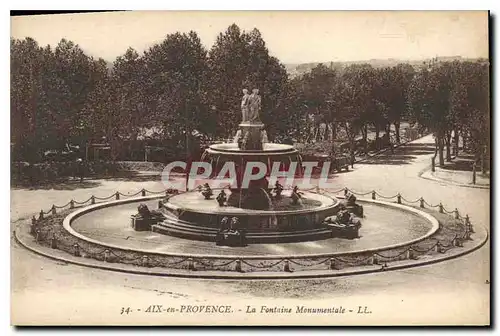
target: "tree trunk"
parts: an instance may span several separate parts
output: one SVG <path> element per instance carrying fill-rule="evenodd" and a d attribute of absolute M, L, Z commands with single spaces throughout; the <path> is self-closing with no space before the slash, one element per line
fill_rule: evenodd
<path fill-rule="evenodd" d="M 455 146 L 454 149 L 454 153 L 455 157 L 458 156 L 459 146 L 459 136 L 458 129 L 455 129 L 454 132 L 454 142 Z"/>
<path fill-rule="evenodd" d="M 445 135 L 446 154 L 446 160 L 447 162 L 451 162 L 451 132 L 446 132 Z"/>
<path fill-rule="evenodd" d="M 367 135 L 368 131 L 367 129 L 367 125 L 365 124 L 361 129 L 363 139 L 363 143 L 364 153 L 367 154 L 368 152 L 368 144 Z"/>
<path fill-rule="evenodd" d="M 400 144 L 400 122 L 398 121 L 396 122 L 394 122 L 396 138 L 396 143 L 399 144 Z"/>
<path fill-rule="evenodd" d="M 325 141 L 329 139 L 329 123 L 325 122 L 325 128 L 324 132 L 323 141 Z"/>
<path fill-rule="evenodd" d="M 467 150 L 467 140 L 465 132 L 462 131 L 461 133 L 462 137 L 462 150 L 465 151 Z"/>
<path fill-rule="evenodd" d="M 483 175 L 486 174 L 487 170 L 486 158 L 487 150 L 486 146 L 483 146 L 481 150 L 481 161 L 482 173 Z"/>
<path fill-rule="evenodd" d="M 336 140 L 337 134 L 337 127 L 336 123 L 332 123 L 331 127 L 332 131 L 332 141 Z"/>
<path fill-rule="evenodd" d="M 345 128 L 349 143 L 349 149 L 351 160 L 351 164 L 352 162 L 354 157 L 355 139 L 356 133 L 355 135 L 354 130 L 350 129 L 351 128 L 346 122 Z"/>
<path fill-rule="evenodd" d="M 439 164 L 442 168 L 444 165 L 444 144 L 443 137 L 440 133 L 437 138 L 438 150 L 439 160 Z"/>
<path fill-rule="evenodd" d="M 314 138 L 317 143 L 320 139 L 320 125 L 318 124 L 319 125 L 315 125 Z"/>

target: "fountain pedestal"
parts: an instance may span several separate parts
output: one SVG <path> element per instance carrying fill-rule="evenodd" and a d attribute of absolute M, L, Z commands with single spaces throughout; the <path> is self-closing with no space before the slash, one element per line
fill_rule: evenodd
<path fill-rule="evenodd" d="M 245 122 L 238 125 L 241 131 L 241 143 L 240 148 L 243 150 L 263 150 L 262 139 L 262 133 L 264 126 L 264 124 L 260 122 Z"/>

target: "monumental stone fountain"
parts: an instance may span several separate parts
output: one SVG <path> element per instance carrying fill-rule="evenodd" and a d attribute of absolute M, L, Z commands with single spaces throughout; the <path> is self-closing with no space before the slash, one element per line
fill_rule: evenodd
<path fill-rule="evenodd" d="M 171 196 L 160 203 L 160 210 L 165 216 L 164 220 L 152 226 L 152 230 L 156 232 L 189 239 L 220 242 L 221 232 L 231 232 L 236 231 L 244 234 L 246 243 L 272 243 L 305 241 L 331 238 L 333 229 L 325 224 L 325 219 L 338 213 L 341 204 L 338 199 L 323 194 L 300 190 L 296 187 L 287 190 L 277 181 L 269 187 L 269 174 L 244 185 L 242 176 L 249 163 L 258 162 L 265 164 L 268 172 L 272 171 L 273 165 L 277 164 L 285 170 L 294 164 L 301 168 L 301 158 L 297 149 L 292 145 L 272 143 L 268 141 L 265 126 L 260 120 L 261 100 L 258 90 L 254 89 L 251 95 L 245 89 L 241 104 L 242 120 L 232 143 L 212 144 L 204 153 L 201 160 L 210 163 L 213 172 L 217 174 L 228 161 L 236 166 L 236 183 L 221 190 L 212 190 L 207 183 L 194 190 L 188 191 Z"/>

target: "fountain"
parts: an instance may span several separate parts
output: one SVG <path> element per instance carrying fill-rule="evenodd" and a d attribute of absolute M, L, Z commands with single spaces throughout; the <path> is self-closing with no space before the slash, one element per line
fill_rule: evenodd
<path fill-rule="evenodd" d="M 201 160 L 210 163 L 214 175 L 219 173 L 227 162 L 234 164 L 236 175 L 235 183 L 223 192 L 214 191 L 206 184 L 198 190 L 189 191 L 170 197 L 162 202 L 159 210 L 165 215 L 165 220 L 152 226 L 152 231 L 189 239 L 215 241 L 220 242 L 222 226 L 230 220 L 232 229 L 223 229 L 229 232 L 244 232 L 246 243 L 271 243 L 305 241 L 331 238 L 332 231 L 324 222 L 325 218 L 336 214 L 341 203 L 335 198 L 317 193 L 300 190 L 296 187 L 292 190 L 286 190 L 277 180 L 274 188 L 269 188 L 269 174 L 276 163 L 282 170 L 288 170 L 291 165 L 302 166 L 298 150 L 292 145 L 269 143 L 263 124 L 260 120 L 260 97 L 256 88 L 250 96 L 245 89 L 242 101 L 242 121 L 232 143 L 212 144 L 204 153 Z M 256 162 L 264 164 L 267 169 L 267 174 L 261 178 L 244 183 L 244 173 L 249 165 Z M 217 195 L 216 200 L 209 197 Z"/>

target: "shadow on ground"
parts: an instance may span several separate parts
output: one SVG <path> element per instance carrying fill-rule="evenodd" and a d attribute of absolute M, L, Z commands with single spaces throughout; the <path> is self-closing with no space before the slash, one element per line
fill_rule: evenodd
<path fill-rule="evenodd" d="M 465 171 L 472 172 L 473 168 L 473 160 L 469 160 L 459 159 L 458 158 L 451 162 L 445 162 L 445 165 L 439 168 L 446 170 L 455 171 Z"/>
<path fill-rule="evenodd" d="M 96 176 L 84 179 L 81 183 L 79 179 L 67 178 L 63 178 L 53 181 L 39 181 L 35 183 L 23 182 L 25 183 L 13 183 L 11 180 L 11 189 L 14 190 L 19 189 L 42 190 L 71 190 L 91 188 L 95 188 L 101 186 L 102 183 L 97 180 L 101 180 L 137 182 L 160 181 L 161 177 L 160 173 L 143 174 L 136 172 L 127 171 L 125 172 L 118 172 L 111 176 Z"/>
<path fill-rule="evenodd" d="M 106 178 L 107 180 L 116 181 L 141 182 L 156 181 L 160 181 L 161 179 L 161 175 L 160 173 L 154 174 L 146 174 L 148 175 L 135 173 L 136 174 L 125 174 L 121 176 L 116 176 L 108 178 Z"/>
<path fill-rule="evenodd" d="M 68 179 L 64 180 L 60 180 L 47 182 L 43 181 L 33 185 L 27 183 L 23 184 L 10 185 L 12 190 L 20 189 L 41 190 L 52 190 L 50 189 L 59 190 L 71 190 L 91 188 L 95 188 L 100 186 L 101 184 L 100 182 L 91 180 L 85 180 L 81 182 L 78 180 L 71 180 Z"/>
<path fill-rule="evenodd" d="M 396 165 L 409 164 L 419 156 L 422 155 L 426 155 L 434 153 L 435 149 L 434 143 L 419 143 L 415 144 L 409 144 L 396 148 L 392 153 L 390 150 L 385 152 L 381 154 L 362 161 L 362 164 L 385 165 Z"/>

